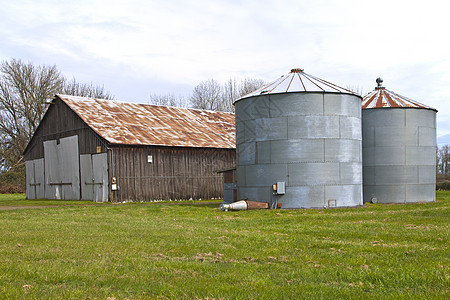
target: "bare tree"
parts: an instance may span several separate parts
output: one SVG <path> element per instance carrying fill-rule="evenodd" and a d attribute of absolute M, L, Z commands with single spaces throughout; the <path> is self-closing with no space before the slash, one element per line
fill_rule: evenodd
<path fill-rule="evenodd" d="M 437 169 L 439 174 L 441 174 L 445 175 L 450 174 L 450 149 L 449 145 L 446 145 L 437 150 Z"/>
<path fill-rule="evenodd" d="M 351 91 L 362 97 L 366 94 L 361 86 L 353 85 L 349 85 L 351 86 L 347 86 L 346 89 Z"/>
<path fill-rule="evenodd" d="M 439 147 L 436 147 L 436 174 L 440 174 L 440 164 L 441 160 L 440 156 Z"/>
<path fill-rule="evenodd" d="M 60 93 L 68 95 L 74 95 L 78 96 L 95 98 L 102 99 L 110 99 L 110 100 L 114 99 L 114 96 L 104 89 L 104 86 L 96 86 L 91 82 L 90 84 L 80 83 L 73 78 L 71 81 L 64 79 L 62 88 Z"/>
<path fill-rule="evenodd" d="M 239 85 L 236 81 L 235 79 L 229 79 L 229 80 L 225 82 L 223 89 L 223 96 L 222 94 L 224 105 L 224 110 L 230 112 L 234 112 L 234 107 L 233 103 L 240 97 L 240 89 Z"/>
<path fill-rule="evenodd" d="M 149 102 L 150 104 L 167 106 L 184 107 L 186 106 L 186 99 L 182 96 L 176 96 L 170 93 L 165 95 L 160 95 L 154 94 L 150 95 L 150 100 Z"/>
<path fill-rule="evenodd" d="M 20 60 L 13 59 L 9 61 L 2 61 L 0 64 L 0 173 L 12 167 L 21 161 L 23 152 L 27 144 L 31 138 L 46 110 L 48 105 L 46 103 L 48 99 L 59 93 L 71 94 L 83 96 L 100 96 L 103 98 L 111 98 L 110 94 L 104 91 L 103 87 L 96 87 L 91 84 L 87 85 L 79 84 L 74 80 L 68 83 L 55 66 L 37 66 L 30 63 L 25 63 Z"/>
<path fill-rule="evenodd" d="M 202 82 L 194 88 L 193 94 L 191 97 L 191 104 L 194 108 L 233 112 L 234 111 L 234 107 L 233 103 L 239 98 L 259 88 L 264 85 L 264 81 L 257 79 L 252 79 L 248 78 L 237 82 L 236 79 L 228 79 L 222 87 L 215 79 L 211 79 Z"/>
<path fill-rule="evenodd" d="M 151 95 L 149 103 L 157 105 L 172 106 L 185 107 L 189 104 L 193 108 L 217 111 L 234 112 L 234 102 L 241 97 L 256 90 L 265 84 L 264 80 L 258 79 L 247 78 L 239 81 L 235 79 L 228 79 L 222 86 L 215 79 L 210 79 L 200 82 L 194 89 L 192 95 L 188 98 L 186 98 L 172 94 L 160 95 L 155 94 Z"/>
<path fill-rule="evenodd" d="M 5 61 L 0 64 L 0 143 L 0 167 L 8 168 L 14 165 L 21 157 L 21 155 L 46 110 L 45 100 L 53 96 L 58 89 L 61 89 L 63 82 L 63 77 L 55 66 L 35 66 L 31 64 L 26 64 L 19 60 L 12 59 L 11 61 Z"/>
<path fill-rule="evenodd" d="M 194 88 L 193 93 L 190 99 L 191 104 L 193 108 L 204 109 L 209 110 L 220 111 L 224 111 L 224 105 L 222 101 L 222 87 L 216 80 L 212 79 L 208 79 L 207 81 L 202 81 Z"/>
<path fill-rule="evenodd" d="M 238 99 L 256 90 L 264 85 L 265 83 L 263 80 L 259 79 L 246 78 L 238 82 L 236 79 L 230 79 L 225 82 L 223 90 L 223 99 L 225 111 L 234 112 L 234 107 L 233 103 Z"/>
<path fill-rule="evenodd" d="M 245 96 L 246 95 L 260 88 L 267 83 L 260 79 L 246 78 L 247 79 L 243 79 L 240 84 L 239 97 Z"/>
<path fill-rule="evenodd" d="M 446 145 L 442 147 L 443 157 L 443 169 L 445 175 L 450 174 L 450 147 L 447 145 Z"/>

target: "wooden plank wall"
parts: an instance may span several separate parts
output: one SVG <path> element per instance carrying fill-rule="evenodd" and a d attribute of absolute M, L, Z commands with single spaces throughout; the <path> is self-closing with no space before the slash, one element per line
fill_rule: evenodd
<path fill-rule="evenodd" d="M 216 174 L 217 170 L 230 168 L 235 166 L 235 149 L 194 148 L 145 146 L 141 147 L 109 145 L 113 149 L 108 152 L 108 162 L 109 182 L 112 176 L 117 176 L 120 190 L 109 194 L 112 201 L 146 201 L 158 199 L 164 200 L 171 199 L 201 199 L 222 198 L 222 174 Z M 79 154 L 85 154 L 96 153 L 97 146 L 101 146 L 101 152 L 107 152 L 107 145 L 105 140 L 101 138 L 94 132 L 60 99 L 56 99 L 42 120 L 25 154 L 25 160 L 31 160 L 44 158 L 43 142 L 49 140 L 55 140 L 69 136 L 78 135 L 79 147 Z M 153 163 L 148 163 L 148 155 L 152 155 Z"/>
<path fill-rule="evenodd" d="M 50 106 L 48 110 L 35 133 L 25 154 L 25 159 L 28 160 L 43 158 L 44 157 L 43 146 L 43 142 L 49 140 L 54 140 L 75 135 L 78 135 L 79 147 L 80 154 L 96 153 L 97 146 L 102 146 L 101 152 L 106 152 L 106 141 L 98 136 L 90 127 L 63 102 L 57 98 Z"/>
<path fill-rule="evenodd" d="M 235 149 L 227 149 L 195 148 L 149 146 L 143 147 L 119 146 L 111 146 L 112 150 L 110 157 L 114 166 L 109 168 L 110 177 L 116 176 L 120 190 L 112 192 L 112 201 L 136 201 L 188 199 L 204 199 L 221 198 L 223 194 L 222 174 L 215 173 L 217 170 L 235 167 Z M 148 155 L 152 155 L 152 162 L 148 163 Z"/>

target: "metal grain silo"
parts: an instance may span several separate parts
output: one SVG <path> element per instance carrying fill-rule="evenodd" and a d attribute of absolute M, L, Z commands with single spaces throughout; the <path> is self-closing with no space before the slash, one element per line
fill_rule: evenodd
<path fill-rule="evenodd" d="M 430 107 L 399 95 L 382 87 L 382 78 L 377 78 L 378 87 L 363 98 L 362 108 L 363 146 L 363 176 L 364 202 L 393 203 L 420 202 L 428 202 L 435 201 L 436 171 L 436 109 Z"/>
<path fill-rule="evenodd" d="M 237 185 L 238 199 L 247 199 L 253 201 L 269 202 L 274 206 L 278 203 L 284 208 L 312 208 L 357 206 L 362 204 L 361 104 L 361 97 L 348 90 L 308 74 L 301 69 L 293 69 L 290 73 L 259 89 L 235 101 L 237 164 Z"/>

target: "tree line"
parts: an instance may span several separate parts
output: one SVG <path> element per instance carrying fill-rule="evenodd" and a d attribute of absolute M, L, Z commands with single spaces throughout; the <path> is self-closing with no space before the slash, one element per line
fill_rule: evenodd
<path fill-rule="evenodd" d="M 450 175 L 450 147 L 449 145 L 445 145 L 441 147 L 437 147 L 436 156 L 436 160 L 437 174 L 448 175 Z"/>
<path fill-rule="evenodd" d="M 23 166 L 23 158 L 22 154 L 45 113 L 49 105 L 50 100 L 57 94 L 61 94 L 106 99 L 114 99 L 113 95 L 102 86 L 78 82 L 75 78 L 70 79 L 63 76 L 56 66 L 38 65 L 31 63 L 26 63 L 19 59 L 0 62 L 0 174 L 17 166 Z M 234 110 L 233 102 L 240 97 L 255 90 L 264 84 L 263 80 L 249 78 L 242 80 L 230 79 L 223 84 L 219 84 L 216 80 L 210 79 L 200 82 L 193 90 L 191 96 L 187 97 L 177 96 L 173 94 L 159 95 L 154 94 L 149 96 L 149 104 L 164 105 L 233 112 Z"/>
<path fill-rule="evenodd" d="M 150 96 L 149 103 L 159 105 L 186 107 L 216 111 L 234 112 L 234 107 L 233 102 L 245 95 L 250 93 L 263 86 L 265 83 L 262 79 L 247 78 L 242 80 L 228 79 L 225 83 L 221 84 L 214 79 L 210 79 L 200 82 L 193 90 L 191 96 L 187 97 L 179 96 L 172 94 L 165 94 L 160 95 L 154 94 Z"/>
<path fill-rule="evenodd" d="M 22 163 L 22 154 L 40 122 L 48 107 L 50 99 L 56 94 L 64 94 L 102 98 L 109 99 L 113 99 L 113 96 L 101 86 L 97 86 L 91 83 L 87 84 L 78 82 L 74 79 L 69 79 L 62 75 L 60 71 L 54 66 L 38 66 L 15 59 L 0 62 L 0 173 Z"/>
<path fill-rule="evenodd" d="M 113 95 L 102 86 L 77 82 L 75 78 L 69 79 L 62 75 L 56 66 L 36 65 L 15 59 L 0 62 L 0 174 L 5 171 L 23 163 L 22 153 L 34 133 L 49 105 L 49 100 L 56 94 L 61 94 L 108 99 L 114 99 Z M 170 94 L 150 95 L 149 103 L 157 105 L 163 105 L 222 111 L 234 112 L 233 101 L 259 88 L 265 84 L 264 80 L 249 78 L 241 80 L 229 79 L 222 84 L 214 79 L 209 79 L 201 82 L 195 86 L 190 96 L 186 97 Z M 450 147 L 447 145 L 437 149 L 436 156 L 436 164 L 437 174 L 450 175 Z"/>

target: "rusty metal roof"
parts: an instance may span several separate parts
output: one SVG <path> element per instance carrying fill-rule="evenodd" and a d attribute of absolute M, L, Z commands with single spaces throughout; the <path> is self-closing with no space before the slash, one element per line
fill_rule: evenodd
<path fill-rule="evenodd" d="M 300 68 L 294 68 L 286 75 L 282 76 L 276 80 L 248 94 L 237 100 L 238 101 L 243 98 L 262 95 L 282 93 L 299 92 L 310 92 L 343 93 L 361 96 L 356 93 L 327 81 L 311 75 L 304 72 L 304 70 Z"/>
<path fill-rule="evenodd" d="M 433 110 L 437 111 L 436 109 L 408 98 L 400 95 L 394 92 L 388 90 L 384 87 L 382 85 L 383 80 L 378 77 L 376 81 L 378 85 L 374 90 L 363 97 L 362 109 L 381 108 L 421 108 Z"/>
<path fill-rule="evenodd" d="M 100 136 L 112 144 L 141 145 L 154 145 L 188 147 L 221 148 L 235 148 L 235 119 L 234 114 L 230 113 L 143 104 L 127 103 L 110 100 L 97 99 L 64 95 L 56 95 L 63 101 L 89 126 Z"/>

